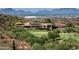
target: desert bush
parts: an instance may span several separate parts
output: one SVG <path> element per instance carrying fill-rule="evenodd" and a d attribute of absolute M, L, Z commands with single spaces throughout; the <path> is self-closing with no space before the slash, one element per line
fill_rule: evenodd
<path fill-rule="evenodd" d="M 49 31 L 48 33 L 48 37 L 49 39 L 54 41 L 59 37 L 61 37 L 59 35 L 60 31 L 56 29 L 52 31 Z"/>
<path fill-rule="evenodd" d="M 17 39 L 24 40 L 32 45 L 33 44 L 35 43 L 44 44 L 45 40 L 46 42 L 46 37 L 42 36 L 44 37 L 38 37 L 28 31 L 28 30 L 20 28 L 17 28 L 17 29 L 12 32 L 15 34 L 15 35 Z"/>
<path fill-rule="evenodd" d="M 77 27 L 74 29 L 76 33 L 79 33 L 79 27 Z"/>
<path fill-rule="evenodd" d="M 44 35 L 40 38 L 41 40 L 41 44 L 45 44 L 45 42 L 46 42 L 50 39 L 46 36 Z"/>
<path fill-rule="evenodd" d="M 31 35 L 32 36 L 28 36 L 26 39 L 26 41 L 32 45 L 35 43 L 40 43 L 39 40 L 40 39 L 36 37 Z"/>
<path fill-rule="evenodd" d="M 36 50 L 42 50 L 43 48 L 41 47 L 43 46 L 37 43 L 35 43 L 33 44 L 31 49 Z"/>
<path fill-rule="evenodd" d="M 65 27 L 75 27 L 73 23 L 67 23 Z"/>
<path fill-rule="evenodd" d="M 55 47 L 56 50 L 70 50 L 79 49 L 79 42 L 75 40 L 71 39 L 67 39 L 69 40 L 63 40 L 63 42 L 59 44 L 58 43 Z"/>
<path fill-rule="evenodd" d="M 25 39 L 30 35 L 32 35 L 26 30 L 21 28 L 17 28 L 12 31 L 15 35 L 17 39 L 23 39 L 21 40 Z"/>
<path fill-rule="evenodd" d="M 44 49 L 49 50 L 55 49 L 54 48 L 55 46 L 53 42 L 48 42 L 50 43 L 45 43 L 44 45 Z"/>
<path fill-rule="evenodd" d="M 68 33 L 72 32 L 76 32 L 75 31 L 73 27 L 68 27 L 66 28 L 65 28 L 64 32 L 68 32 Z"/>

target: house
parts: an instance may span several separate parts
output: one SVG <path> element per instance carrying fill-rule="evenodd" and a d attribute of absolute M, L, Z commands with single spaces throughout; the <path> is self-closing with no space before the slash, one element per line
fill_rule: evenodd
<path fill-rule="evenodd" d="M 50 23 L 41 23 L 41 28 L 43 29 L 52 30 L 53 29 L 53 25 Z"/>
<path fill-rule="evenodd" d="M 41 26 L 41 24 L 36 22 L 35 23 L 33 22 L 26 22 L 26 24 L 25 22 L 23 26 L 26 28 L 40 28 Z"/>
<path fill-rule="evenodd" d="M 34 22 L 30 22 L 32 21 L 24 23 L 18 22 L 16 24 L 17 26 L 23 28 L 34 28 L 44 30 L 42 29 L 49 30 L 56 29 L 58 27 L 56 26 L 51 23 L 46 23 Z"/>
<path fill-rule="evenodd" d="M 52 30 L 53 25 L 50 23 L 46 23 L 34 22 L 26 22 L 25 24 L 24 22 L 24 27 L 27 28 L 31 28 L 44 29 L 48 29 Z"/>
<path fill-rule="evenodd" d="M 44 30 L 52 30 L 58 28 L 62 28 L 66 26 L 63 24 L 56 23 L 54 26 L 52 23 L 48 23 L 42 22 L 44 23 L 38 22 L 28 21 L 30 22 L 26 22 L 24 23 L 18 22 L 16 23 L 17 27 L 22 28 L 34 28 Z"/>
<path fill-rule="evenodd" d="M 56 23 L 55 26 L 57 26 L 59 28 L 64 28 L 65 26 L 65 24 L 60 23 Z"/>
<path fill-rule="evenodd" d="M 25 22 L 23 26 L 27 28 L 30 28 L 31 26 L 30 22 L 26 22 L 26 24 Z"/>

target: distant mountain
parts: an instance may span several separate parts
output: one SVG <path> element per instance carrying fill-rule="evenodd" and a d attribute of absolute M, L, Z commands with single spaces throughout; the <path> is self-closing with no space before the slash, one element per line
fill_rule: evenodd
<path fill-rule="evenodd" d="M 67 16 L 65 15 L 69 16 L 73 15 L 71 16 L 79 15 L 79 9 L 77 8 L 78 9 L 74 8 L 60 8 L 54 9 L 56 8 L 52 9 L 54 8 L 23 8 L 25 9 L 21 8 L 0 8 L 0 13 L 13 15 L 18 16 L 54 16 L 52 15 L 57 16 Z"/>
<path fill-rule="evenodd" d="M 55 9 L 51 11 L 53 13 L 51 14 L 55 14 L 66 15 L 78 15 L 79 13 L 79 9 L 71 8 L 61 8 L 59 9 Z"/>
<path fill-rule="evenodd" d="M 10 8 L 5 8 L 3 9 L 4 8 L 0 9 L 0 13 L 8 14 L 12 14 L 16 12 L 14 9 Z"/>

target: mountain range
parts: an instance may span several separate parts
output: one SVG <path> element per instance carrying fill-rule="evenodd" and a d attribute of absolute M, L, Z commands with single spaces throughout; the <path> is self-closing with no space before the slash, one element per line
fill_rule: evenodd
<path fill-rule="evenodd" d="M 79 13 L 79 9 L 77 8 L 0 8 L 0 13 L 5 14 L 7 14 L 17 16 L 76 16 L 77 15 L 78 17 Z"/>

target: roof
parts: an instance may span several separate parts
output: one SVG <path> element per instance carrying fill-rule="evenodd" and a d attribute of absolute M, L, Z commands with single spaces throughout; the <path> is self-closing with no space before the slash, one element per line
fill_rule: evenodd
<path fill-rule="evenodd" d="M 55 26 L 65 26 L 65 24 L 57 23 L 56 22 Z"/>
<path fill-rule="evenodd" d="M 26 22 L 25 24 L 24 22 L 24 26 L 31 26 L 30 22 Z"/>
<path fill-rule="evenodd" d="M 50 23 L 41 23 L 41 25 L 53 25 Z"/>
<path fill-rule="evenodd" d="M 16 25 L 20 25 L 24 23 L 21 22 L 16 22 Z"/>
<path fill-rule="evenodd" d="M 45 25 L 43 26 L 52 25 L 51 23 L 46 23 L 34 22 L 27 22 L 23 24 L 25 25 L 23 26 L 40 26 Z"/>

